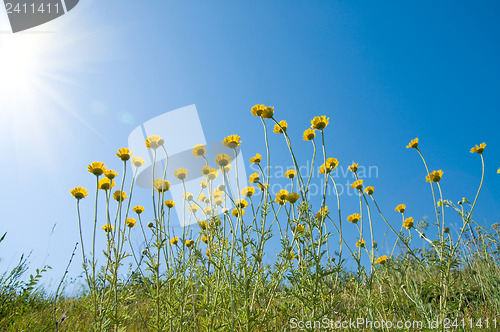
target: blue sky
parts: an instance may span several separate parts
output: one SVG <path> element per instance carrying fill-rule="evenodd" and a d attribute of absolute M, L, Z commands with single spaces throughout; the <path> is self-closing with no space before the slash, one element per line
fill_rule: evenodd
<path fill-rule="evenodd" d="M 445 197 L 455 202 L 464 196 L 472 200 L 480 179 L 480 157 L 468 152 L 473 145 L 486 142 L 486 180 L 476 211 L 477 222 L 492 224 L 500 220 L 500 175 L 495 174 L 500 164 L 500 142 L 497 134 L 500 84 L 498 3 L 494 1 L 467 2 L 463 1 L 419 2 L 382 1 L 359 3 L 343 1 L 146 1 L 109 1 L 83 1 L 67 15 L 24 34 L 0 33 L 0 57 L 5 69 L 15 73 L 16 66 L 5 66 L 10 61 L 27 61 L 30 70 L 21 69 L 24 80 L 13 86 L 0 72 L 0 86 L 5 91 L 0 97 L 0 152 L 2 156 L 0 186 L 3 210 L 1 233 L 9 232 L 0 249 L 0 272 L 14 264 L 22 253 L 32 252 L 33 268 L 46 264 L 53 267 L 46 280 L 52 284 L 61 277 L 78 236 L 74 200 L 68 193 L 75 186 L 93 187 L 94 179 L 86 170 L 87 163 L 98 160 L 119 171 L 120 164 L 114 154 L 118 148 L 126 146 L 129 133 L 140 124 L 162 113 L 192 104 L 196 105 L 207 141 L 218 141 L 230 134 L 239 134 L 243 141 L 242 151 L 246 160 L 257 152 L 265 152 L 260 121 L 250 115 L 250 107 L 258 103 L 275 106 L 276 119 L 286 119 L 299 160 L 311 157 L 311 146 L 300 138 L 312 117 L 323 114 L 331 118 L 326 133 L 327 155 L 338 158 L 345 168 L 353 161 L 378 168 L 378 176 L 365 179 L 366 185 L 375 185 L 377 197 L 386 215 L 398 229 L 401 217 L 393 210 L 397 204 L 406 203 L 408 215 L 418 220 L 433 213 L 432 201 L 423 166 L 416 152 L 404 148 L 416 136 L 431 168 L 444 170 L 442 184 Z M 275 165 L 291 166 L 282 138 L 273 133 L 271 146 Z M 344 216 L 357 211 L 357 197 L 342 196 Z M 387 227 L 377 218 L 375 237 L 382 243 Z M 22 58 L 9 47 L 22 38 L 20 51 L 30 55 Z M 8 31 L 7 15 L 0 13 L 0 30 Z M 83 209 L 90 220 L 92 200 L 85 200 Z M 73 276 L 81 272 L 76 259 L 70 271 Z M 335 196 L 327 204 L 335 207 Z M 139 193 L 137 199 L 149 197 Z"/>

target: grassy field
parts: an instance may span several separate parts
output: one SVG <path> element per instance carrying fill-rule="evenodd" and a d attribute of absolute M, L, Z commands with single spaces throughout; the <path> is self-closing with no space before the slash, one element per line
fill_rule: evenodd
<path fill-rule="evenodd" d="M 191 281 L 176 277 L 162 281 L 161 317 L 164 330 L 230 330 L 233 325 L 235 330 L 265 331 L 282 330 L 292 330 L 302 322 L 305 330 L 394 330 L 415 331 L 432 330 L 428 324 L 442 318 L 440 274 L 438 266 L 422 266 L 415 259 L 405 254 L 392 259 L 377 271 L 372 278 L 362 278 L 355 272 L 349 273 L 343 272 L 327 275 L 322 278 L 320 292 L 325 298 L 314 300 L 315 290 L 306 288 L 311 286 L 310 276 L 302 276 L 284 286 L 278 287 L 272 281 L 272 271 L 256 275 L 250 287 L 242 282 L 242 276 L 234 278 L 233 289 L 225 279 L 214 275 L 204 277 L 203 285 L 195 276 Z M 500 271 L 493 252 L 485 246 L 474 247 L 475 254 L 463 258 L 463 266 L 452 271 L 447 293 L 446 320 L 448 330 L 483 331 L 498 331 L 497 318 L 500 311 Z M 26 290 L 25 285 L 20 284 L 13 288 L 3 290 L 0 327 L 1 331 L 45 331 L 56 330 L 56 321 L 60 331 L 90 331 L 94 323 L 92 315 L 92 297 L 87 294 L 76 298 L 59 298 L 56 306 L 54 297 L 45 295 L 42 290 Z M 156 304 L 150 293 L 155 289 L 155 281 L 134 277 L 125 285 L 119 285 L 120 302 L 118 307 L 120 327 L 115 330 L 136 331 L 156 330 Z M 390 322 L 395 326 L 391 329 L 377 328 L 369 329 L 369 321 Z M 423 260 L 433 261 L 437 258 L 431 253 L 418 253 Z M 322 328 L 307 329 L 307 321 L 319 321 Z M 338 325 L 351 319 L 356 322 L 355 327 L 344 325 Z M 251 302 L 247 302 L 248 288 L 253 293 Z M 397 323 L 406 324 L 408 328 L 397 328 Z M 367 320 L 358 326 L 359 317 Z"/>
<path fill-rule="evenodd" d="M 244 180 L 238 177 L 238 166 L 231 163 L 241 142 L 238 135 L 229 135 L 221 142 L 230 152 L 217 155 L 214 166 L 205 158 L 205 146 L 194 146 L 193 156 L 205 160 L 199 194 L 184 192 L 184 202 L 174 202 L 163 197 L 172 185 L 164 178 L 152 178 L 151 207 L 154 222 L 144 223 L 140 218 L 146 207 L 130 204 L 137 170 L 145 161 L 124 147 L 116 154 L 123 162 L 123 178 L 100 162 L 91 163 L 87 170 L 96 178 L 95 199 L 105 200 L 106 211 L 95 211 L 92 243 L 86 243 L 72 253 L 82 257 L 85 283 L 81 294 L 74 298 L 65 298 L 60 287 L 55 294 L 47 294 L 38 284 L 44 271 L 38 271 L 29 277 L 28 261 L 23 258 L 14 270 L 6 272 L 0 280 L 0 331 L 272 331 L 285 330 L 418 331 L 436 330 L 500 331 L 500 305 L 499 226 L 495 224 L 486 229 L 474 221 L 473 214 L 484 180 L 484 143 L 470 149 L 482 162 L 483 174 L 474 200 L 453 203 L 443 198 L 440 182 L 444 172 L 429 169 L 415 138 L 408 144 L 421 158 L 434 202 L 435 215 L 427 221 L 416 222 L 405 214 L 406 206 L 402 204 L 394 208 L 401 216 L 401 222 L 388 221 L 378 205 L 376 189 L 366 185 L 358 174 L 358 164 L 349 165 L 353 178 L 351 187 L 357 191 L 359 210 L 346 213 L 342 210 L 339 195 L 328 197 L 328 187 L 338 190 L 333 172 L 340 162 L 325 153 L 325 136 L 329 122 L 326 116 L 314 117 L 302 140 L 311 141 L 312 163 L 319 163 L 324 189 L 319 205 L 313 206 L 308 193 L 312 173 L 300 175 L 300 165 L 286 131 L 288 123 L 274 119 L 274 108 L 256 104 L 251 113 L 262 122 L 266 149 L 264 157 L 258 154 L 249 160 L 261 170 Z M 270 158 L 269 136 L 284 140 L 294 166 L 284 175 L 294 189 L 271 192 L 270 176 L 261 165 Z M 182 204 L 186 213 L 183 218 L 193 218 L 200 233 L 193 237 L 188 226 L 176 237 L 170 230 L 170 210 L 177 204 Z M 397 237 L 390 256 L 380 254 L 371 223 L 374 218 Z M 80 204 L 92 204 L 88 190 L 78 187 L 70 192 L 76 199 L 80 237 L 83 244 L 83 233 Z M 168 163 L 168 155 L 159 136 L 150 136 L 145 143 L 155 157 L 164 154 Z M 273 265 L 265 264 L 266 244 L 277 237 L 281 246 Z M 458 234 L 451 235 L 447 221 L 450 215 L 462 221 Z M 131 231 L 142 235 L 145 248 L 139 251 L 129 240 Z M 106 249 L 101 253 L 95 251 L 95 238 L 104 233 L 107 239 Z M 124 191 L 125 171 L 131 162 L 134 171 L 130 189 Z M 200 171 L 180 168 L 175 171 L 176 178 L 184 184 L 188 172 Z M 345 239 L 347 232 L 358 234 L 356 243 Z M 426 247 L 418 247 L 412 242 L 416 237 L 425 241 Z M 229 182 L 228 172 L 236 172 L 236 183 Z M 223 184 L 215 186 L 213 181 L 223 178 Z M 97 265 L 97 257 L 106 262 Z"/>

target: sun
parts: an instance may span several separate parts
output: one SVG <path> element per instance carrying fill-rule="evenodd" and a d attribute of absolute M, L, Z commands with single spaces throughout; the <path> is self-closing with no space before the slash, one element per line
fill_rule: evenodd
<path fill-rule="evenodd" d="M 41 36 L 36 34 L 4 34 L 0 36 L 1 40 L 0 49 L 0 97 L 4 103 L 10 100 L 26 97 L 25 93 L 30 92 L 37 78 L 37 70 L 39 66 L 39 60 L 44 54 L 42 47 L 44 38 L 40 39 Z"/>
<path fill-rule="evenodd" d="M 24 145 L 31 141 L 37 141 L 37 151 L 46 153 L 49 147 L 50 131 L 50 124 L 58 120 L 47 121 L 48 119 L 57 117 L 58 110 L 56 106 L 61 100 L 60 95 L 55 88 L 54 81 L 50 77 L 55 73 L 50 60 L 58 57 L 52 52 L 51 47 L 54 37 L 54 33 L 26 32 L 24 33 L 0 33 L 0 118 L 2 123 L 0 127 L 0 140 L 5 143 L 13 139 L 18 145 Z"/>
<path fill-rule="evenodd" d="M 102 136 L 87 120 L 79 105 L 74 102 L 85 84 L 81 76 L 89 64 L 101 61 L 100 55 L 103 51 L 104 39 L 95 29 L 86 29 L 85 13 L 80 11 L 80 15 L 73 15 L 68 19 L 60 19 L 29 30 L 17 33 L 11 33 L 7 20 L 0 20 L 0 152 L 8 151 L 18 164 L 29 164 L 28 157 L 22 150 L 26 145 L 30 147 L 30 157 L 40 161 L 55 160 L 58 154 L 58 139 L 72 134 L 69 124 L 77 119 L 78 126 L 87 128 L 97 135 Z M 95 55 L 87 50 L 94 50 Z"/>

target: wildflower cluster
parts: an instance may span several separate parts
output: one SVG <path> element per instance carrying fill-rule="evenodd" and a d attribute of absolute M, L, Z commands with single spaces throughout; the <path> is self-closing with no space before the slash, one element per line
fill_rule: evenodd
<path fill-rule="evenodd" d="M 240 136 L 232 133 L 220 139 L 225 151 L 210 158 L 206 147 L 201 144 L 193 146 L 191 158 L 202 158 L 206 163 L 199 169 L 176 168 L 172 174 L 182 183 L 183 193 L 181 201 L 169 199 L 171 184 L 165 177 L 169 164 L 164 139 L 156 135 L 146 138 L 145 144 L 153 157 L 151 184 L 151 208 L 145 207 L 145 202 L 137 202 L 133 192 L 138 169 L 146 162 L 127 148 L 119 148 L 115 156 L 124 164 L 122 173 L 107 168 L 103 162 L 91 162 L 86 169 L 96 178 L 94 223 L 86 224 L 80 214 L 80 206 L 89 193 L 85 188 L 77 187 L 70 191 L 76 201 L 84 271 L 92 304 L 89 309 L 95 330 L 123 329 L 128 318 L 119 308 L 121 300 L 139 301 L 129 292 L 128 282 L 133 279 L 154 306 L 150 308 L 146 326 L 159 331 L 189 324 L 202 316 L 222 319 L 224 328 L 233 330 L 238 326 L 250 326 L 270 320 L 269 307 L 278 308 L 280 304 L 277 298 L 288 292 L 287 287 L 295 291 L 291 293 L 313 318 L 324 312 L 337 286 L 345 276 L 346 260 L 351 258 L 358 268 L 353 278 L 357 285 L 370 288 L 374 277 L 385 272 L 393 263 L 398 245 L 404 256 L 425 265 L 412 246 L 412 236 L 417 235 L 429 244 L 436 256 L 434 263 L 439 268 L 440 308 L 446 313 L 447 285 L 452 277 L 452 260 L 456 258 L 458 247 L 474 221 L 472 217 L 480 187 L 469 211 L 464 211 L 465 197 L 457 207 L 442 197 L 441 182 L 444 172 L 440 170 L 429 171 L 417 137 L 407 145 L 421 156 L 426 170 L 421 179 L 430 183 L 436 214 L 433 225 L 437 225 L 436 239 L 432 240 L 423 233 L 424 226 L 405 213 L 414 211 L 413 203 L 400 204 L 395 207 L 390 218 L 386 217 L 377 202 L 375 187 L 365 182 L 359 164 L 354 162 L 348 166 L 351 187 L 356 193 L 354 209 L 343 214 L 334 170 L 342 163 L 325 152 L 330 118 L 324 115 L 314 117 L 302 135 L 302 144 L 310 145 L 313 152 L 312 164 L 320 158 L 319 173 L 324 184 L 324 191 L 318 201 L 308 196 L 313 169 L 302 175 L 289 135 L 294 124 L 275 120 L 275 107 L 258 104 L 251 108 L 251 114 L 260 119 L 266 134 L 265 149 L 247 160 L 258 170 L 246 179 L 238 177 L 238 150 L 244 142 Z M 285 172 L 286 181 L 291 184 L 291 190 L 270 191 L 270 176 L 262 166 L 269 168 L 271 151 L 267 138 L 269 123 L 277 139 L 282 139 L 290 152 L 293 168 Z M 396 239 L 392 251 L 379 249 L 373 230 L 381 225 L 387 225 Z M 445 220 L 445 207 L 455 208 L 464 224 L 454 241 Z M 196 192 L 187 192 L 185 184 L 192 176 L 200 173 L 203 177 Z M 166 161 L 162 177 L 154 178 L 157 155 L 163 153 Z M 95 244 L 99 236 L 107 241 L 103 260 L 99 259 Z M 183 227 L 180 231 L 170 225 L 174 207 L 183 214 L 178 215 Z M 92 250 L 87 251 L 83 245 L 84 233 L 92 230 Z M 273 256 L 268 242 L 278 235 L 281 246 Z M 472 147 L 470 152 L 480 154 L 482 163 L 486 143 Z M 127 170 L 134 169 L 130 188 L 125 188 Z M 401 218 L 399 232 L 394 228 L 392 218 Z M 337 193 L 335 199 L 326 194 L 330 185 Z M 127 263 L 132 272 L 127 278 L 122 272 Z M 322 155 L 316 157 L 316 144 L 321 144 Z M 355 240 L 347 239 L 344 234 L 355 234 Z M 272 285 L 266 292 L 262 291 L 264 283 Z M 105 213 L 98 213 L 98 207 L 106 207 Z M 235 180 L 230 180 L 228 174 L 235 174 Z"/>

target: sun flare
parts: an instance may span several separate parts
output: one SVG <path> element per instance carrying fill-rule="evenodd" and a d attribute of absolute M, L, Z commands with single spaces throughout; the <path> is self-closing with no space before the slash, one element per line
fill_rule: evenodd
<path fill-rule="evenodd" d="M 14 34 L 10 35 L 3 35 L 0 50 L 0 88 L 2 93 L 0 98 L 7 99 L 20 97 L 19 93 L 26 92 L 30 87 L 36 77 L 36 72 L 39 58 L 43 53 L 41 48 L 40 41 L 32 37 L 41 37 L 33 34 Z"/>
<path fill-rule="evenodd" d="M 94 31 L 83 31 L 80 27 L 85 17 L 81 12 L 81 16 L 72 16 L 72 20 L 57 20 L 53 23 L 18 33 L 10 33 L 6 21 L 0 21 L 0 140 L 2 144 L 0 149 L 16 158 L 19 164 L 27 163 L 27 158 L 21 151 L 21 147 L 31 146 L 32 156 L 40 160 L 49 160 L 55 158 L 58 137 L 72 134 L 67 121 L 73 117 L 82 126 L 101 136 L 87 120 L 74 100 L 82 86 L 80 74 L 85 72 L 88 65 L 102 60 L 101 55 L 103 50 L 107 49 L 101 34 Z M 88 52 L 89 48 L 95 51 L 92 53 Z"/>

